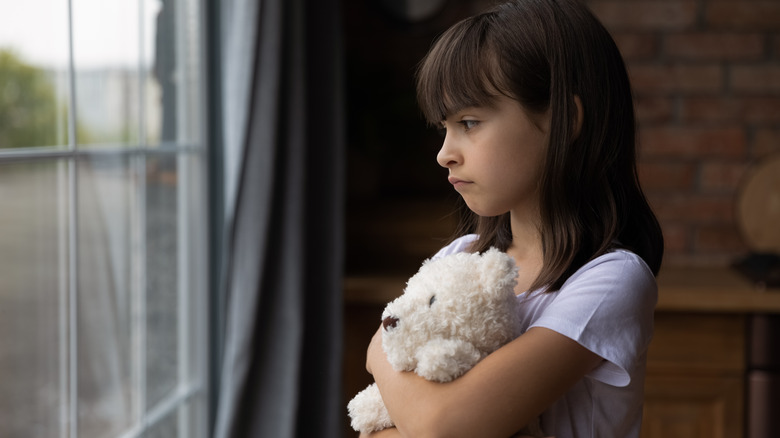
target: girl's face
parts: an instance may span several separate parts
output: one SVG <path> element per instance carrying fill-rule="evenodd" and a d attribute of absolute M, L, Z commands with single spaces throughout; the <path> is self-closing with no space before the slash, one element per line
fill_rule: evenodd
<path fill-rule="evenodd" d="M 510 212 L 522 215 L 538 211 L 538 185 L 549 135 L 550 117 L 548 112 L 532 119 L 515 99 L 499 95 L 491 107 L 470 107 L 448 116 L 442 123 L 446 131 L 444 142 L 437 156 L 437 160 L 440 165 L 449 169 L 449 181 L 460 194 L 470 209 L 480 216 L 495 216 Z"/>

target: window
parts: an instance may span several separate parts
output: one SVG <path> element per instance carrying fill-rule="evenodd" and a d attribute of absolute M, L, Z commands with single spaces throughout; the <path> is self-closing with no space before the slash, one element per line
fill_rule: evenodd
<path fill-rule="evenodd" d="M 0 5 L 0 71 L 0 436 L 7 438 L 36 437 L 200 437 L 206 435 L 206 262 L 205 114 L 200 2 L 196 0 L 26 0 Z"/>

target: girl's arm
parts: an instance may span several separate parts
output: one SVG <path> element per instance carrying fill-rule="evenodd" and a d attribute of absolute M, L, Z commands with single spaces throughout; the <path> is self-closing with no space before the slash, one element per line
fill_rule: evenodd
<path fill-rule="evenodd" d="M 367 353 L 367 369 L 373 375 L 389 413 L 397 428 L 395 436 L 422 438 L 443 436 L 450 437 L 507 437 L 522 428 L 559 398 L 574 384 L 600 363 L 603 359 L 567 337 L 546 328 L 533 328 L 507 345 L 491 354 L 462 376 L 449 383 L 430 382 L 410 372 L 395 372 L 387 361 L 381 346 L 381 327 L 372 340 Z"/>
<path fill-rule="evenodd" d="M 401 437 L 396 428 L 390 428 L 384 430 L 369 434 L 360 434 L 359 438 L 396 438 Z M 521 436 L 517 438 L 536 438 L 531 436 Z M 549 438 L 555 438 L 553 437 L 546 437 Z"/>
<path fill-rule="evenodd" d="M 359 438 L 399 438 L 402 436 L 398 432 L 396 428 L 389 428 L 380 431 L 368 434 L 360 434 Z"/>

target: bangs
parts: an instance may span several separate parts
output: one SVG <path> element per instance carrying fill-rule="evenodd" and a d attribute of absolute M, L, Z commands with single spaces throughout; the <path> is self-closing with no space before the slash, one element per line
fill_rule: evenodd
<path fill-rule="evenodd" d="M 489 41 L 485 14 L 461 21 L 446 31 L 437 41 L 423 60 L 417 72 L 417 95 L 418 103 L 429 124 L 437 125 L 449 115 L 456 113 L 462 109 L 475 106 L 491 106 L 496 96 L 500 94 L 506 94 L 501 86 L 503 75 L 499 67 L 499 60 Z"/>

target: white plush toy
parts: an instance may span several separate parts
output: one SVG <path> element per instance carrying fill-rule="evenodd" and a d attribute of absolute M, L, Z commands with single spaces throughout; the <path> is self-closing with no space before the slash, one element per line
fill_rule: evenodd
<path fill-rule="evenodd" d="M 514 293 L 516 283 L 517 269 L 512 258 L 496 249 L 492 248 L 482 254 L 460 253 L 425 261 L 417 273 L 410 278 L 402 295 L 387 305 L 382 315 L 382 346 L 392 367 L 398 371 L 413 371 L 425 379 L 440 382 L 448 382 L 462 375 L 487 355 L 520 335 L 520 325 L 517 308 L 520 304 Z M 352 428 L 365 434 L 394 426 L 384 405 L 376 384 L 371 384 L 352 399 L 348 405 Z M 538 433 L 534 424 L 533 429 L 523 433 Z"/>

